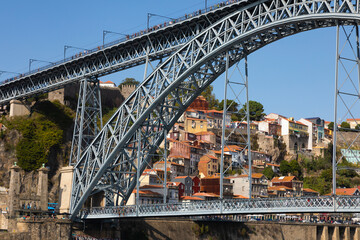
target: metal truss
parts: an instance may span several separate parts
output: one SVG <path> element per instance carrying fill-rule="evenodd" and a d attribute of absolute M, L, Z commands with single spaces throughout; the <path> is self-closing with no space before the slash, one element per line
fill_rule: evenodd
<path fill-rule="evenodd" d="M 360 134 L 360 130 L 347 128 L 342 125 L 338 126 L 343 122 L 345 122 L 348 117 L 355 121 L 356 125 L 360 123 L 358 116 L 360 109 L 360 59 L 359 28 L 356 24 L 352 26 L 348 26 L 338 25 L 336 35 L 336 51 L 335 86 L 334 119 L 333 144 L 333 157 L 332 161 L 333 183 L 333 193 L 335 196 L 337 187 L 336 174 L 338 168 L 338 164 L 342 162 L 345 158 L 343 150 L 350 152 L 355 159 L 357 159 L 357 163 L 360 163 L 360 160 L 355 153 L 351 151 L 355 147 L 356 143 L 359 139 Z"/>
<path fill-rule="evenodd" d="M 97 78 L 90 79 L 86 78 L 81 81 L 79 91 L 78 101 L 74 127 L 70 159 L 69 162 L 70 165 L 74 165 L 80 157 L 83 151 L 88 147 L 95 137 L 100 131 L 103 125 L 102 120 L 101 99 L 99 81 Z"/>
<path fill-rule="evenodd" d="M 232 163 L 224 170 L 224 148 L 226 147 L 230 148 L 229 145 L 236 145 L 242 148 L 238 154 L 243 155 L 247 152 L 249 171 L 242 167 L 243 162 L 237 163 L 241 166 L 242 170 L 248 174 L 249 188 L 249 199 L 252 195 L 252 165 L 251 152 L 250 129 L 249 99 L 248 90 L 248 64 L 247 57 L 245 54 L 244 59 L 244 68 L 242 72 L 239 66 L 240 61 L 235 65 L 233 71 L 229 77 L 229 72 L 228 61 L 225 69 L 224 94 L 224 100 L 222 130 L 221 158 L 220 171 L 220 199 L 223 199 L 223 178 L 226 174 L 230 167 L 234 164 Z M 232 129 L 226 126 L 226 117 L 227 113 L 235 114 L 239 117 L 240 110 L 243 105 L 246 106 L 246 112 L 241 113 L 243 115 L 239 121 L 242 122 L 246 122 L 247 126 L 247 130 L 245 134 L 240 131 L 236 131 L 237 129 L 236 127 Z M 231 141 L 231 137 L 235 132 L 239 133 L 241 142 L 237 142 Z M 236 70 L 239 74 L 241 79 L 232 79 L 235 77 L 232 77 Z M 229 112 L 235 104 L 239 107 L 238 111 L 233 112 Z M 240 162 L 239 156 L 231 156 L 237 158 Z M 228 128 L 229 132 L 227 133 L 225 128 Z M 246 75 L 244 77 L 243 71 Z M 230 101 L 228 104 L 228 97 Z M 228 60 L 228 54 L 227 57 Z"/>
<path fill-rule="evenodd" d="M 344 213 L 348 212 L 353 213 L 360 212 L 360 197 L 356 196 L 338 196 L 334 197 L 328 196 L 321 196 L 319 197 L 289 198 L 263 199 L 237 199 L 206 201 L 200 201 L 188 203 L 164 204 L 153 204 L 134 206 L 102 207 L 82 210 L 80 216 L 83 219 L 95 219 L 116 218 L 139 217 L 183 216 L 207 215 L 230 214 L 252 214 L 291 213 L 312 213 L 331 212 Z"/>
<path fill-rule="evenodd" d="M 70 57 L 47 66 L 22 74 L 18 78 L 0 85 L 0 105 L 8 103 L 11 99 L 17 99 L 58 89 L 67 84 L 79 81 L 86 77 L 91 78 L 95 76 L 99 77 L 130 68 L 135 66 L 144 64 L 147 58 L 154 60 L 166 58 L 169 56 L 181 46 L 189 41 L 212 24 L 230 13 L 235 11 L 248 2 L 244 0 L 235 0 L 228 4 L 192 17 L 182 17 L 177 19 L 176 23 L 158 28 L 157 26 L 150 31 L 142 31 L 136 34 L 123 39 L 80 53 L 76 56 Z"/>
<path fill-rule="evenodd" d="M 274 41 L 293 34 L 317 28 L 333 26 L 339 24 L 352 24 L 360 22 L 359 7 L 359 1 L 284 1 L 274 0 L 252 3 L 219 21 L 198 35 L 161 64 L 132 94 L 120 107 L 90 145 L 74 168 L 74 172 L 70 212 L 74 218 L 79 212 L 86 199 L 92 194 L 106 190 L 111 191 L 121 199 L 120 204 L 125 204 L 136 184 L 136 171 L 142 172 L 145 168 L 155 150 L 164 137 L 164 129 L 168 131 L 196 97 L 219 76 L 225 71 L 226 55 L 229 54 L 229 66 L 233 65 L 246 55 Z M 137 141 L 141 142 L 141 153 L 138 154 Z M 135 164 L 139 160 L 140 166 Z"/>

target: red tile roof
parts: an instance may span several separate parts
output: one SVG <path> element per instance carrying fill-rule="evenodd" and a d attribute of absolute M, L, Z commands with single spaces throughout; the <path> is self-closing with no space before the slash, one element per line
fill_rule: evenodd
<path fill-rule="evenodd" d="M 295 179 L 295 176 L 282 176 L 280 177 L 275 177 L 270 181 L 273 182 L 290 182 L 297 179 Z"/>
<path fill-rule="evenodd" d="M 204 199 L 197 197 L 187 196 L 183 196 L 182 195 L 181 200 L 188 200 L 199 201 L 203 201 Z"/>
<path fill-rule="evenodd" d="M 336 190 L 336 194 L 339 195 L 354 195 L 355 192 L 360 190 L 357 188 L 337 188 Z"/>

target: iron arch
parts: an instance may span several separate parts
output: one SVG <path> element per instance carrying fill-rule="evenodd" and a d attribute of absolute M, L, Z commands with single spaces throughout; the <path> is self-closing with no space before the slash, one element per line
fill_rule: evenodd
<path fill-rule="evenodd" d="M 71 205 L 71 213 L 73 217 L 77 215 L 83 203 L 91 194 L 101 191 L 111 192 L 109 202 L 118 200 L 115 204 L 125 204 L 136 184 L 136 171 L 142 172 L 159 144 L 163 140 L 164 130 L 169 130 L 195 98 L 220 75 L 225 71 L 226 54 L 229 54 L 229 66 L 233 65 L 247 55 L 272 42 L 294 34 L 313 29 L 338 25 L 345 25 L 358 24 L 360 20 L 358 0 L 348 1 L 321 1 L 273 0 L 252 3 L 217 22 L 197 36 L 169 58 L 150 75 L 120 107 L 84 153 L 76 165 L 74 171 Z"/>

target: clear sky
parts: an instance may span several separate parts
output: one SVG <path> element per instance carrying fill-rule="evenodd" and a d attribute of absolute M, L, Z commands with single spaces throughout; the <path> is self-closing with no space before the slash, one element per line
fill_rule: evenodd
<path fill-rule="evenodd" d="M 84 0 L 71 1 L 67 0 L 60 1 L 36 0 L 32 1 L 22 0 L 2 1 L 0 9 L 0 27 L 1 31 L 0 46 L 0 70 L 16 72 L 27 72 L 30 58 L 48 61 L 57 61 L 64 57 L 64 44 L 84 48 L 91 48 L 102 44 L 102 31 L 107 30 L 123 33 L 133 33 L 146 28 L 147 12 L 165 16 L 178 17 L 204 7 L 205 0 L 187 0 L 177 1 L 173 0 L 131 1 L 108 0 L 104 1 Z M 313 117 L 317 116 L 333 121 L 335 48 L 335 27 L 326 29 L 314 30 L 289 37 L 268 45 L 249 56 L 249 86 L 250 99 L 261 102 L 264 106 L 266 114 L 273 112 L 297 119 L 304 117 Z M 117 84 L 127 77 L 133 77 L 139 81 L 143 80 L 144 66 L 103 77 L 103 81 L 111 80 Z M 223 98 L 223 76 L 214 82 L 216 98 Z M 167 20 L 152 16 L 150 20 L 150 25 Z M 107 41 L 115 40 L 119 35 L 107 35 Z M 67 55 L 75 54 L 78 50 L 69 49 Z M 209 6 L 219 2 L 215 0 L 207 0 Z M 34 68 L 45 63 L 33 62 Z M 11 75 L 3 74 L 0 79 L 3 80 Z"/>

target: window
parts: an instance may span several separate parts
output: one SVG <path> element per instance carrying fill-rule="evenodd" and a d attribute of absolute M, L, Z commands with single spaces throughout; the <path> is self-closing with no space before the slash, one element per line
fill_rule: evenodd
<path fill-rule="evenodd" d="M 196 128 L 196 123 L 193 119 L 192 122 L 192 128 Z"/>

